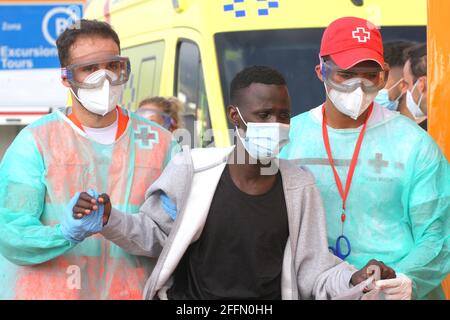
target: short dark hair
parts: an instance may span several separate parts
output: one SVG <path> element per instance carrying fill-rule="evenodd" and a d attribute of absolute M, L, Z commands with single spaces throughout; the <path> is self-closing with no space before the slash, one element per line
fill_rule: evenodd
<path fill-rule="evenodd" d="M 58 38 L 56 41 L 61 68 L 67 66 L 69 62 L 69 52 L 71 47 L 76 41 L 80 36 L 95 36 L 105 38 L 111 38 L 118 46 L 120 51 L 120 42 L 119 38 L 117 34 L 108 23 L 95 20 L 90 20 L 82 19 L 77 21 L 71 26 L 66 29 Z"/>
<path fill-rule="evenodd" d="M 238 104 L 239 99 L 241 90 L 246 88 L 250 86 L 251 84 L 256 83 L 271 85 L 286 85 L 286 81 L 282 74 L 278 71 L 270 67 L 266 66 L 262 66 L 254 65 L 246 68 L 239 72 L 233 79 L 230 86 L 230 100 L 231 104 Z"/>
<path fill-rule="evenodd" d="M 403 40 L 397 40 L 395 41 L 388 41 L 383 44 L 384 50 L 384 56 L 385 62 L 387 62 L 391 68 L 394 67 L 403 67 L 406 62 L 408 58 L 405 54 L 405 51 L 416 44 L 415 42 Z"/>
<path fill-rule="evenodd" d="M 409 60 L 411 64 L 411 69 L 415 82 L 419 78 L 427 75 L 427 48 L 425 42 L 412 47 L 407 51 L 407 55 Z"/>

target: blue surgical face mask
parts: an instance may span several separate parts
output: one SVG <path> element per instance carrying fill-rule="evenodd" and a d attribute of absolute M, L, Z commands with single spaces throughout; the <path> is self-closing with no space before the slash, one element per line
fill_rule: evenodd
<path fill-rule="evenodd" d="M 418 103 L 415 102 L 412 92 L 416 89 L 419 80 L 417 80 L 413 87 L 411 91 L 407 91 L 406 101 L 406 105 L 408 109 L 416 120 L 422 117 L 426 117 L 426 113 L 425 115 L 420 108 L 421 103 L 423 98 L 423 94 L 420 95 Z"/>
<path fill-rule="evenodd" d="M 265 161 L 273 159 L 278 155 L 280 151 L 289 141 L 289 135 L 290 125 L 276 122 L 265 123 L 251 122 L 245 122 L 238 108 L 236 106 L 239 116 L 247 127 L 246 134 L 244 138 L 240 136 L 239 129 L 236 126 L 236 132 L 244 147 L 252 158 Z"/>
<path fill-rule="evenodd" d="M 394 111 L 398 110 L 399 102 L 399 101 L 403 94 L 401 94 L 393 101 L 392 102 L 389 98 L 389 91 L 396 87 L 399 83 L 400 84 L 403 79 L 401 79 L 396 83 L 389 89 L 384 89 L 380 90 L 374 101 L 380 105 L 384 106 L 390 110 Z"/>

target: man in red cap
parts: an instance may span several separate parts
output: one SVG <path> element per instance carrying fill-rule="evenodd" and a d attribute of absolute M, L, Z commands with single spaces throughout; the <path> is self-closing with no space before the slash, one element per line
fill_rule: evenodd
<path fill-rule="evenodd" d="M 375 103 L 374 99 L 387 82 L 388 68 L 384 61 L 382 39 L 379 30 L 367 20 L 351 17 L 345 17 L 332 22 L 323 34 L 320 53 L 320 63 L 316 68 L 317 77 L 324 83 L 327 98 L 324 104 L 291 119 L 290 142 L 281 153 L 281 158 L 296 159 L 300 165 L 308 167 L 315 176 L 326 210 L 329 248 L 334 254 L 359 268 L 373 257 L 393 267 L 399 276 L 395 279 L 378 281 L 377 285 L 385 289 L 386 299 L 435 298 L 444 298 L 440 283 L 450 271 L 449 245 L 450 197 L 450 171 L 449 164 L 436 144 L 428 134 L 407 118 Z"/>

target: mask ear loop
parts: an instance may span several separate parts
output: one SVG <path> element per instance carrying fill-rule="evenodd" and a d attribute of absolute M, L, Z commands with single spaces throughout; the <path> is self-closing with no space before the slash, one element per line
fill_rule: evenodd
<path fill-rule="evenodd" d="M 418 102 L 417 105 L 419 108 L 422 113 L 423 113 L 421 109 L 420 109 L 420 105 L 422 101 L 423 97 L 423 94 L 421 94 Z M 411 95 L 412 95 L 417 86 L 418 83 L 420 79 L 418 79 L 414 85 L 411 91 Z"/>
<path fill-rule="evenodd" d="M 421 110 L 423 114 L 425 114 L 420 107 L 421 103 L 423 99 L 423 92 L 420 96 L 418 103 L 418 105 L 419 109 Z M 419 78 L 416 82 L 416 86 L 417 85 L 420 79 Z"/>
<path fill-rule="evenodd" d="M 405 93 L 400 93 L 400 94 L 394 101 L 394 102 L 398 102 L 404 94 Z"/>
<path fill-rule="evenodd" d="M 421 95 L 418 102 L 418 106 L 422 113 L 423 113 L 422 109 L 420 109 L 420 106 L 423 98 L 423 94 L 421 94 Z"/>
<path fill-rule="evenodd" d="M 393 85 L 388 89 L 387 90 L 388 92 L 392 89 L 399 85 L 404 79 L 405 78 L 402 78 L 399 80 Z M 403 95 L 404 95 L 404 93 L 400 93 L 400 94 L 394 101 L 394 102 L 398 102 Z"/>
<path fill-rule="evenodd" d="M 388 89 L 387 90 L 389 91 L 394 88 L 404 80 L 402 77 L 400 80 L 399 80 L 393 85 Z"/>
<path fill-rule="evenodd" d="M 247 123 L 243 118 L 238 107 L 235 107 L 238 112 L 239 116 L 245 125 L 248 127 Z"/>
<path fill-rule="evenodd" d="M 235 124 L 235 128 L 237 135 L 241 141 L 246 139 L 247 138 L 242 138 L 241 133 L 240 135 L 239 129 L 237 125 L 238 124 Z M 239 116 L 245 125 L 247 126 L 247 124 L 243 118 L 238 107 L 236 105 L 235 107 L 237 111 Z"/>
<path fill-rule="evenodd" d="M 72 87 L 72 85 L 69 89 L 73 95 L 84 108 L 84 106 L 83 104 L 75 92 L 73 91 Z"/>

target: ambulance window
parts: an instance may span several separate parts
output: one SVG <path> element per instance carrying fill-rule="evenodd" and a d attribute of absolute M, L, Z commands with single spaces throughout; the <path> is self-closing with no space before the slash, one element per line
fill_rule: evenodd
<path fill-rule="evenodd" d="M 236 74 L 246 67 L 253 65 L 265 65 L 275 68 L 283 74 L 287 82 L 291 98 L 292 114 L 296 115 L 319 105 L 325 100 L 325 92 L 323 83 L 316 77 L 315 67 L 318 63 L 318 58 L 323 28 L 307 28 L 303 29 L 263 30 L 219 33 L 215 35 L 215 41 L 224 101 L 224 105 L 228 106 L 229 94 L 229 88 L 231 81 Z M 393 40 L 409 40 L 421 42 L 426 41 L 426 28 L 422 26 L 412 27 L 400 26 L 398 27 L 382 27 L 381 30 L 384 41 Z"/>
<path fill-rule="evenodd" d="M 177 66 L 176 71 L 177 73 L 175 87 L 175 95 L 184 103 L 185 111 L 184 118 L 185 126 L 191 134 L 191 146 L 196 147 L 203 147 L 210 144 L 212 141 L 206 138 L 209 133 L 208 130 L 211 129 L 211 125 L 202 67 L 202 63 L 199 49 L 197 45 L 189 41 L 181 41 L 178 46 Z"/>
<path fill-rule="evenodd" d="M 148 43 L 134 47 L 124 49 L 122 53 L 123 56 L 129 57 L 131 64 L 131 74 L 129 80 L 125 85 L 121 103 L 122 105 L 131 110 L 135 110 L 140 101 L 148 97 L 154 96 L 159 94 L 161 80 L 163 60 L 165 48 L 165 41 L 155 41 L 157 42 Z"/>
<path fill-rule="evenodd" d="M 157 91 L 155 87 L 156 67 L 156 57 L 150 57 L 142 60 L 140 68 L 138 85 L 138 89 L 137 93 L 139 98 L 143 99 L 148 96 L 152 96 L 157 95 Z"/>

